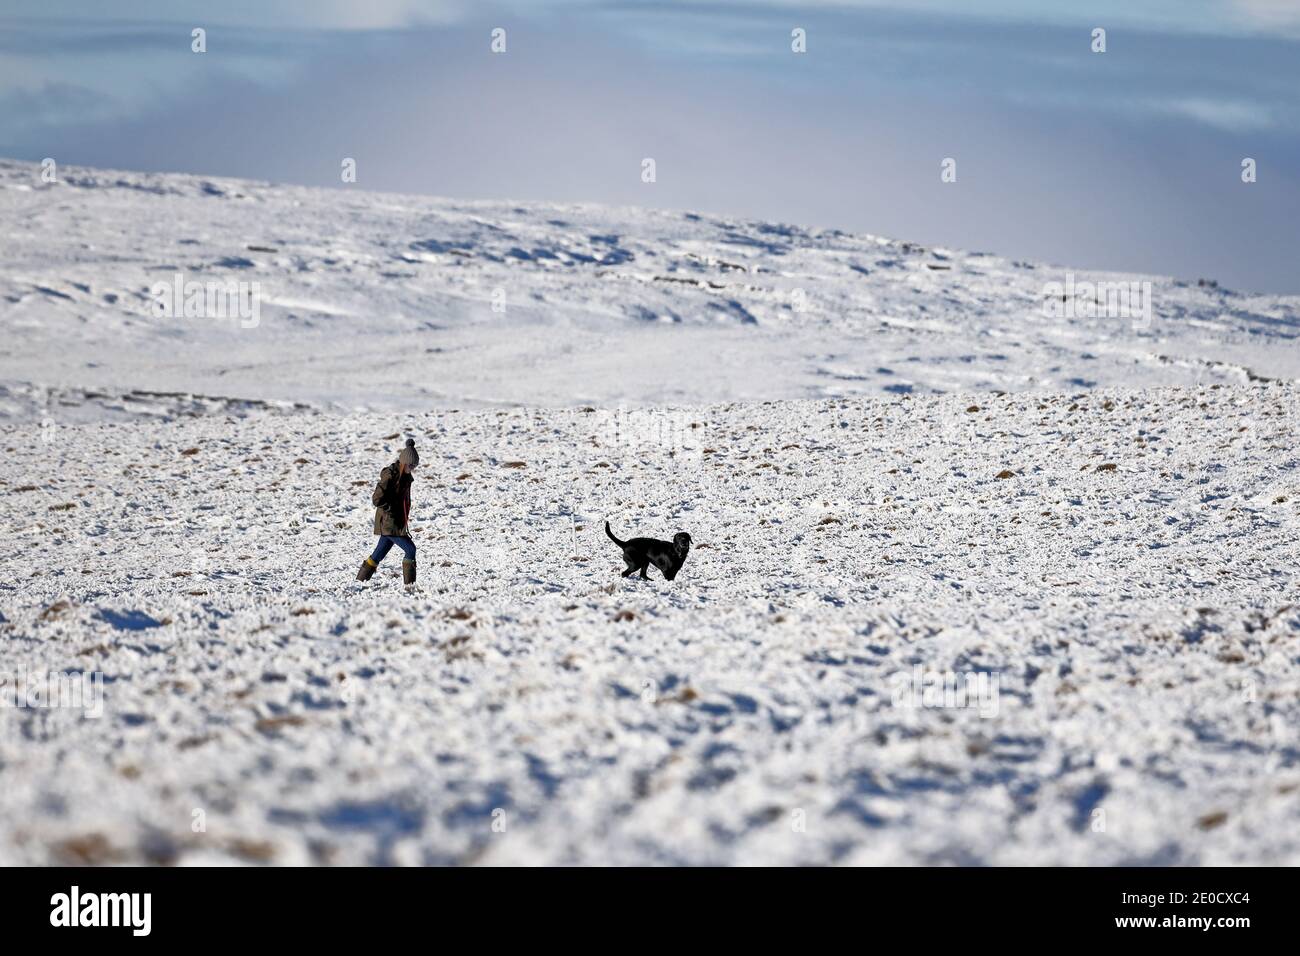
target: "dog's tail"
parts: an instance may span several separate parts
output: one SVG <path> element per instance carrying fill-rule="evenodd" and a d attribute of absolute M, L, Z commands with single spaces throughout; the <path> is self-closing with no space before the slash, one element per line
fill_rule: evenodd
<path fill-rule="evenodd" d="M 625 546 L 626 542 L 619 539 L 614 535 L 610 527 L 610 523 L 606 520 L 605 525 L 605 531 L 609 538 L 617 545 L 621 548 Z"/>

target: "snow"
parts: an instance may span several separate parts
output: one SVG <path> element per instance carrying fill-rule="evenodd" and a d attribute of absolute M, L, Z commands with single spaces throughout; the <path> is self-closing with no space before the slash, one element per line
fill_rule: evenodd
<path fill-rule="evenodd" d="M 1261 297 L 1152 277 L 1157 312 L 1146 330 L 1115 319 L 1047 320 L 1037 306 L 1047 267 L 866 237 L 678 213 L 396 197 L 173 176 L 76 170 L 48 188 L 29 164 L 2 164 L 1 373 L 9 422 L 0 426 L 0 638 L 0 863 L 1219 864 L 1300 862 L 1297 748 L 1300 696 L 1294 297 Z M 259 326 L 152 318 L 145 296 L 161 265 L 206 278 L 211 262 L 247 257 L 266 294 Z M 394 555 L 366 585 L 352 579 L 372 545 L 372 483 L 409 434 L 422 450 L 412 500 L 421 581 L 406 593 Z M 696 543 L 677 581 L 625 579 L 604 520 L 622 537 L 689 532 Z M 102 710 L 13 707 L 2 691 L 48 672 L 102 674 Z M 981 675 L 993 696 L 962 706 L 908 706 L 900 680 Z M 815 306 L 798 314 L 771 290 L 801 287 Z M 491 312 L 491 289 L 507 289 L 507 312 Z"/>
<path fill-rule="evenodd" d="M 476 202 L 282 186 L 223 179 L 62 168 L 60 184 L 43 183 L 35 164 L 0 161 L 0 212 L 9 228 L 0 239 L 0 319 L 0 416 L 14 420 L 171 414 L 172 402 L 125 399 L 131 391 L 195 394 L 215 399 L 298 402 L 340 411 L 662 402 L 695 403 L 983 390 L 1071 391 L 1094 386 L 1179 385 L 1300 377 L 1296 338 L 1300 296 L 1252 295 L 1181 279 L 1088 272 L 863 235 L 683 212 L 536 203 Z M 263 309 L 255 329 L 229 319 L 154 319 L 150 289 L 180 273 L 188 281 L 259 282 Z M 1154 315 L 1148 320 L 1044 316 L 1049 285 L 1065 285 L 1072 274 L 1077 282 L 1150 281 Z"/>

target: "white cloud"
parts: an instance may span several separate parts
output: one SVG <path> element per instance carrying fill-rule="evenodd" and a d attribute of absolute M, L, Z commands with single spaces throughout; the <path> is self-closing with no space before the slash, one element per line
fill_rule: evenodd
<path fill-rule="evenodd" d="M 1271 111 L 1265 106 L 1245 101 L 1190 97 L 1178 99 L 1154 101 L 1151 105 L 1160 111 L 1177 114 L 1229 132 L 1244 132 L 1271 128 L 1276 124 Z"/>
<path fill-rule="evenodd" d="M 131 0 L 127 2 L 106 3 L 101 0 L 6 0 L 4 14 L 8 16 L 63 20 L 160 22 L 205 25 L 213 24 L 259 28 L 378 29 L 445 23 L 459 18 L 470 7 L 470 0 L 314 0 L 310 4 L 297 0 L 222 0 L 221 4 L 206 0 Z"/>
<path fill-rule="evenodd" d="M 1300 32 L 1300 0 L 1233 0 L 1235 7 L 1247 18 L 1264 25 Z"/>

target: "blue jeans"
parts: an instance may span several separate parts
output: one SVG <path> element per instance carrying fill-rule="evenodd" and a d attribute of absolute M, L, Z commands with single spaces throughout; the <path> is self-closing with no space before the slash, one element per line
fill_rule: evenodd
<path fill-rule="evenodd" d="M 377 546 L 371 556 L 371 560 L 376 564 L 380 563 L 386 556 L 395 543 L 403 552 L 406 560 L 414 561 L 416 557 L 416 548 L 412 539 L 408 537 L 390 536 L 380 536 Z"/>

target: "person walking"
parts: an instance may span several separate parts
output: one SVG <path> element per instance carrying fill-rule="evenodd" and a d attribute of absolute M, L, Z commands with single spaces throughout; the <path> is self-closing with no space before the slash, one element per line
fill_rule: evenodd
<path fill-rule="evenodd" d="M 372 494 L 372 502 L 376 508 L 373 533 L 379 536 L 379 541 L 372 554 L 365 559 L 357 575 L 357 581 L 368 581 L 374 574 L 379 564 L 395 544 L 403 551 L 403 583 L 412 586 L 416 580 L 416 547 L 410 535 L 409 523 L 410 511 L 410 491 L 413 480 L 412 473 L 420 462 L 413 438 L 407 440 L 396 461 L 382 469 L 379 480 Z"/>

